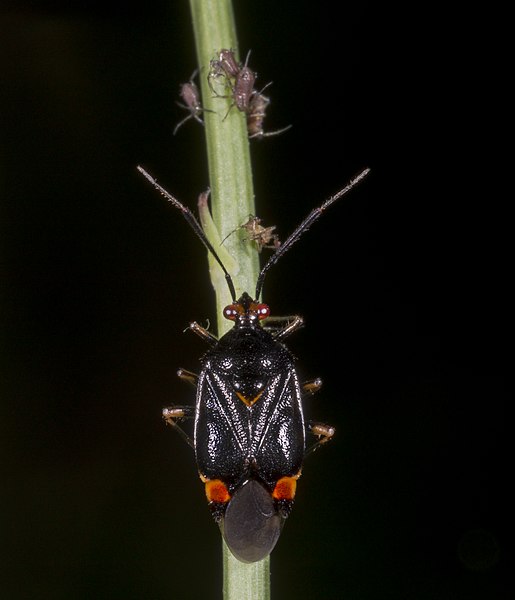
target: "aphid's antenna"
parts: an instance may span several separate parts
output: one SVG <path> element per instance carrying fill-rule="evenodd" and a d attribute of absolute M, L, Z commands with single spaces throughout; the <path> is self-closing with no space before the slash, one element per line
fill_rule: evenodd
<path fill-rule="evenodd" d="M 233 302 L 236 302 L 236 294 L 233 282 L 229 273 L 206 236 L 201 226 L 190 209 L 185 206 L 167 191 L 146 171 L 141 166 L 137 166 L 137 170 L 175 207 L 181 211 L 182 215 L 207 249 L 215 259 L 223 270 L 225 277 Z"/>
<path fill-rule="evenodd" d="M 262 268 L 256 283 L 255 301 L 259 299 L 263 287 L 265 276 L 268 271 L 291 247 L 309 228 L 318 218 L 322 216 L 323 212 L 336 201 L 345 195 L 367 176 L 371 168 L 366 168 L 354 178 L 342 189 L 334 195 L 329 198 L 320 206 L 312 210 L 308 216 L 302 222 L 268 260 Z"/>

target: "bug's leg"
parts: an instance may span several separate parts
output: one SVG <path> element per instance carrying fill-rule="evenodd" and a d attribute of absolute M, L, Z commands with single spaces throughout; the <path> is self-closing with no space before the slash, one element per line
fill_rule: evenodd
<path fill-rule="evenodd" d="M 177 369 L 177 374 L 180 379 L 189 383 L 195 387 L 197 386 L 198 375 L 185 369 L 181 368 Z"/>
<path fill-rule="evenodd" d="M 213 345 L 218 342 L 217 338 L 205 328 L 200 325 L 196 322 L 190 322 L 189 329 L 206 341 L 210 344 Z"/>
<path fill-rule="evenodd" d="M 172 426 L 190 447 L 194 448 L 193 440 L 188 435 L 180 426 L 178 422 L 184 419 L 191 419 L 194 415 L 194 408 L 191 406 L 173 406 L 169 407 L 163 408 L 162 413 L 164 421 L 165 419 L 166 424 Z"/>
<path fill-rule="evenodd" d="M 274 328 L 274 323 L 280 323 L 286 321 L 286 325 L 283 326 L 277 331 L 273 335 L 276 340 L 280 340 L 284 339 L 302 327 L 304 323 L 304 321 L 302 317 L 298 315 L 292 315 L 290 316 L 274 316 L 266 318 L 265 328 L 273 330 Z"/>
<path fill-rule="evenodd" d="M 305 456 L 309 455 L 322 445 L 330 441 L 333 437 L 335 433 L 335 429 L 333 426 L 323 423 L 310 421 L 308 424 L 308 429 L 311 433 L 317 437 L 316 441 L 310 446 L 306 449 Z"/>
<path fill-rule="evenodd" d="M 189 406 L 172 406 L 163 408 L 162 415 L 167 425 L 171 425 L 192 449 L 194 446 L 193 442 L 186 432 L 182 428 L 179 424 L 180 421 L 193 418 L 194 416 L 194 407 L 187 405 Z M 194 373 L 182 368 L 178 368 L 177 374 L 180 379 L 196 387 L 197 385 L 198 376 Z"/>
<path fill-rule="evenodd" d="M 321 388 L 323 383 L 321 378 L 314 378 L 316 379 L 306 381 L 302 383 L 301 387 L 302 391 L 305 395 L 313 395 L 318 392 Z"/>

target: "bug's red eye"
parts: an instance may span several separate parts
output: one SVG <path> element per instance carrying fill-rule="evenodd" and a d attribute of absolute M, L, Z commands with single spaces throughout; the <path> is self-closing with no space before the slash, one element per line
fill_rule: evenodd
<path fill-rule="evenodd" d="M 235 321 L 234 320 L 236 319 L 238 312 L 234 305 L 229 305 L 225 307 L 223 311 L 223 315 L 226 319 Z"/>
<path fill-rule="evenodd" d="M 260 320 L 267 318 L 270 314 L 270 310 L 268 305 L 264 304 L 259 304 L 257 307 L 257 313 Z"/>

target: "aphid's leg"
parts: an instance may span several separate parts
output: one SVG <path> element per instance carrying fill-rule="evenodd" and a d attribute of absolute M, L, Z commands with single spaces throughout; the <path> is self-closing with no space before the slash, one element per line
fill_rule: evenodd
<path fill-rule="evenodd" d="M 200 124 L 203 126 L 204 122 L 200 116 L 200 112 L 209 112 L 213 113 L 217 112 L 210 109 L 198 108 L 192 111 L 189 107 L 179 102 L 175 103 L 182 108 L 186 109 L 191 111 L 191 113 L 179 122 L 175 127 L 173 131 L 173 135 L 175 135 L 179 129 L 184 123 L 193 118 Z"/>
<path fill-rule="evenodd" d="M 321 388 L 323 383 L 321 378 L 316 378 L 302 383 L 301 387 L 304 394 L 309 395 L 313 395 L 318 392 Z"/>
<path fill-rule="evenodd" d="M 176 135 L 177 132 L 182 125 L 186 122 L 192 118 L 198 119 L 200 123 L 203 124 L 203 122 L 197 117 L 192 114 L 189 114 L 176 125 L 173 131 L 173 135 Z M 182 104 L 177 102 L 178 105 L 184 108 L 188 109 L 188 107 Z"/>
<path fill-rule="evenodd" d="M 224 98 L 226 99 L 231 97 L 230 95 L 222 94 L 215 88 L 215 86 L 222 87 L 226 90 L 232 90 L 232 86 L 229 78 L 226 73 L 219 72 L 215 72 L 209 71 L 207 78 L 208 84 L 214 98 Z M 219 82 L 222 76 L 225 80 L 224 82 Z M 215 80 L 215 84 L 213 84 L 213 80 Z"/>
<path fill-rule="evenodd" d="M 323 423 L 310 421 L 308 424 L 308 429 L 311 433 L 317 437 L 317 440 L 310 446 L 306 449 L 305 456 L 309 455 L 322 445 L 330 441 L 333 437 L 335 433 L 335 429 L 333 426 Z"/>
<path fill-rule="evenodd" d="M 178 422 L 184 419 L 189 419 L 194 417 L 194 408 L 191 406 L 172 406 L 164 408 L 163 407 L 162 414 L 166 424 L 172 426 L 190 447 L 194 448 L 194 444 L 193 441 L 179 425 Z"/>
<path fill-rule="evenodd" d="M 229 108 L 226 113 L 222 120 L 222 122 L 225 121 L 225 120 L 228 116 L 233 107 L 237 105 L 233 102 L 229 107 Z M 225 96 L 219 96 L 218 97 L 222 98 Z"/>
<path fill-rule="evenodd" d="M 218 339 L 211 333 L 206 329 L 200 325 L 196 322 L 191 322 L 188 328 L 210 344 L 213 345 L 218 342 Z"/>
<path fill-rule="evenodd" d="M 281 134 L 293 127 L 291 126 L 293 125 L 288 125 L 283 128 L 269 132 L 259 131 L 249 136 L 249 139 L 257 138 L 262 139 L 260 138 L 270 137 Z"/>
<path fill-rule="evenodd" d="M 204 125 L 204 122 L 200 116 L 200 112 L 204 113 L 208 112 L 211 113 L 216 114 L 216 111 L 214 110 L 209 109 L 205 108 L 200 108 L 194 115 L 193 113 L 193 118 L 198 121 L 201 125 Z"/>

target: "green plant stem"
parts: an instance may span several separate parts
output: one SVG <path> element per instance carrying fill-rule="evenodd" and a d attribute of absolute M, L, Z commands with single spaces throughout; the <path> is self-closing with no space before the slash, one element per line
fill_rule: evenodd
<path fill-rule="evenodd" d="M 249 143 L 245 115 L 232 106 L 229 98 L 216 97 L 208 85 L 207 77 L 211 59 L 217 58 L 217 53 L 223 48 L 235 50 L 238 57 L 238 46 L 231 0 L 190 0 L 190 4 L 198 59 L 205 127 L 211 195 L 211 205 L 212 219 L 206 206 L 199 206 L 201 222 L 211 242 L 220 255 L 234 282 L 237 296 L 246 291 L 253 296 L 259 269 L 258 251 L 249 244 L 243 244 L 238 233 L 240 227 L 255 211 Z M 270 588 L 269 557 L 256 563 L 246 564 L 235 559 L 223 542 L 224 600 L 266 600 L 270 598 Z M 218 335 L 223 335 L 230 325 L 222 316 L 223 307 L 232 301 L 225 279 L 217 263 L 209 256 L 211 280 L 215 289 L 218 320 Z"/>
<path fill-rule="evenodd" d="M 245 115 L 232 106 L 230 98 L 215 97 L 209 86 L 207 78 L 211 59 L 217 58 L 217 53 L 223 48 L 238 50 L 231 0 L 190 0 L 199 66 L 202 100 L 203 104 L 211 197 L 211 210 L 214 223 L 225 248 L 235 261 L 230 270 L 238 297 L 244 290 L 253 295 L 259 268 L 258 252 L 251 244 L 242 244 L 238 229 L 255 211 L 249 143 Z M 222 316 L 222 308 L 231 301 L 225 281 L 219 268 L 210 258 L 210 269 L 217 299 L 218 331 L 220 335 L 228 329 L 228 323 Z M 220 246 L 220 240 L 212 240 L 217 250 Z"/>

